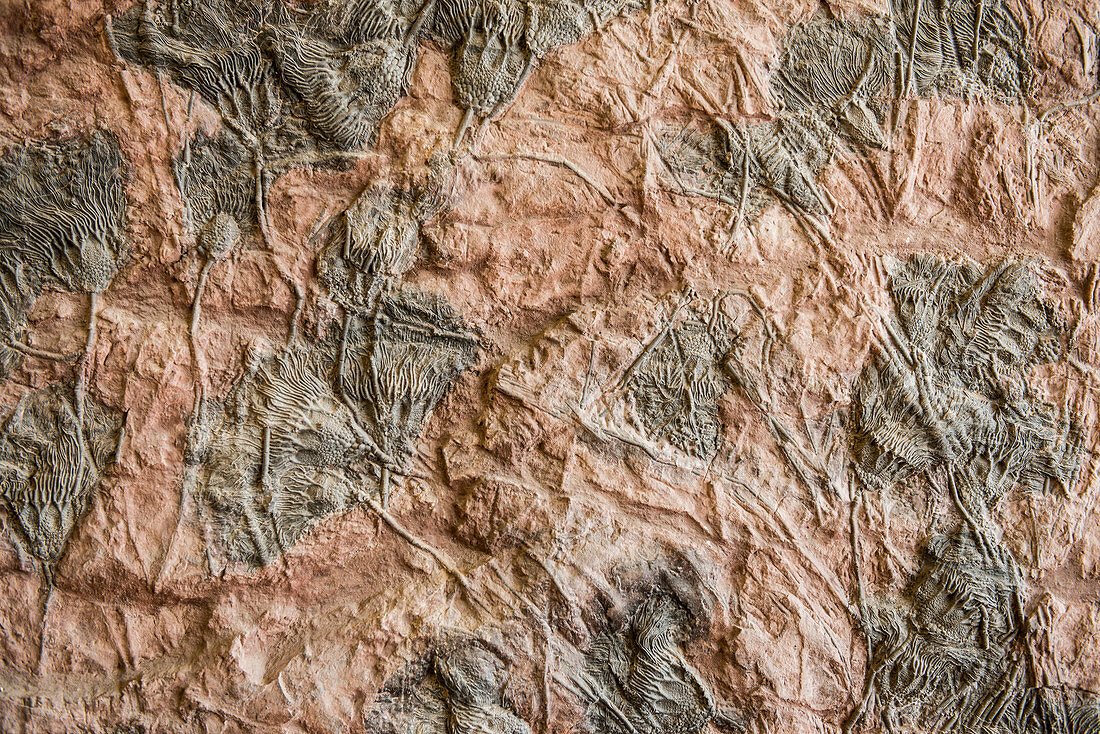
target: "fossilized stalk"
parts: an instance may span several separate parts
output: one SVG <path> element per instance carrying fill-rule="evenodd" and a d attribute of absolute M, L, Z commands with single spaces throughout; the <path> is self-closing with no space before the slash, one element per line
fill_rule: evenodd
<path fill-rule="evenodd" d="M 467 109 L 461 121 L 453 144 L 456 149 L 459 146 L 465 133 L 471 122 L 474 114 L 473 108 Z"/>
<path fill-rule="evenodd" d="M 201 313 L 201 299 L 209 272 L 215 261 L 213 257 L 207 256 L 201 270 L 192 305 L 192 313 L 190 325 L 190 334 L 193 340 L 196 337 Z"/>
<path fill-rule="evenodd" d="M 86 389 L 87 372 L 89 368 L 89 364 L 92 360 L 96 336 L 96 321 L 97 293 L 93 290 L 89 295 L 89 315 L 87 329 L 87 335 L 84 353 L 77 367 L 77 376 L 75 390 L 77 420 L 79 426 L 83 426 Z"/>
<path fill-rule="evenodd" d="M 56 352 L 40 349 L 23 343 L 17 340 L 13 339 L 5 342 L 5 345 L 15 350 L 30 356 L 42 359 L 61 362 L 72 362 L 79 358 L 79 354 L 73 355 L 66 355 Z"/>
<path fill-rule="evenodd" d="M 922 0 L 914 0 L 915 4 L 913 17 L 912 36 L 910 40 L 909 57 L 908 67 L 906 71 L 906 80 L 903 95 L 907 97 L 911 90 L 914 77 L 915 58 L 918 39 L 921 11 L 922 13 Z"/>
<path fill-rule="evenodd" d="M 367 498 L 366 503 L 391 529 L 397 535 L 415 548 L 431 556 L 436 563 L 452 576 L 464 591 L 468 599 L 479 606 L 492 617 L 493 612 L 481 599 L 479 594 L 473 590 L 465 574 L 441 551 L 410 533 L 403 525 L 394 518 L 373 499 Z"/>
<path fill-rule="evenodd" d="M 380 489 L 381 506 L 384 510 L 388 509 L 388 505 L 390 484 L 390 470 L 388 466 L 381 466 Z"/>

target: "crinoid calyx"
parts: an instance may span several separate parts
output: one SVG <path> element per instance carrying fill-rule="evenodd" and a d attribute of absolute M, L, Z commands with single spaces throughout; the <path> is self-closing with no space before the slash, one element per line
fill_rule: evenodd
<path fill-rule="evenodd" d="M 318 519 L 379 495 L 385 504 L 391 475 L 403 472 L 426 420 L 453 380 L 473 363 L 478 342 L 445 305 L 435 299 L 400 296 L 384 300 L 372 320 L 356 319 L 341 346 L 299 345 L 259 358 L 223 402 L 205 401 L 197 412 L 190 432 L 188 458 L 194 466 L 195 494 L 208 519 L 213 543 L 230 560 L 262 567 L 291 547 Z"/>
<path fill-rule="evenodd" d="M 438 643 L 434 648 L 409 665 L 406 670 L 388 680 L 379 693 L 366 723 L 366 730 L 372 734 L 479 734 L 486 732 L 505 734 L 530 734 L 530 727 L 507 706 L 504 694 L 507 672 L 506 663 L 479 641 L 456 639 Z"/>
<path fill-rule="evenodd" d="M 359 499 L 370 463 L 384 461 L 374 443 L 329 384 L 324 357 L 316 350 L 299 346 L 265 357 L 236 385 L 224 403 L 206 402 L 198 413 L 191 434 L 190 460 L 198 464 L 196 495 L 207 516 L 216 543 L 229 559 L 253 566 L 267 565 L 293 544 L 316 520 L 330 513 L 348 509 Z"/>
<path fill-rule="evenodd" d="M 126 255 L 124 235 L 125 206 L 123 161 L 116 138 L 98 130 L 83 138 L 10 147 L 0 157 L 0 303 L 0 377 L 19 363 L 19 352 L 40 353 L 23 342 L 26 317 L 40 293 L 46 289 L 95 295 L 107 289 Z"/>
<path fill-rule="evenodd" d="M 684 452 L 705 460 L 713 458 L 721 443 L 721 425 L 718 418 L 718 400 L 732 387 L 721 366 L 731 347 L 732 332 L 704 322 L 697 318 L 692 318 L 669 330 L 642 359 L 632 377 L 630 389 L 639 419 L 651 439 L 668 441 Z"/>
<path fill-rule="evenodd" d="M 423 180 L 403 186 L 386 183 L 371 186 L 339 217 L 329 233 L 327 244 L 317 260 L 317 271 L 331 298 L 349 314 L 373 312 L 382 294 L 394 289 L 402 276 L 411 268 L 420 251 L 422 225 L 442 211 L 454 164 L 450 157 L 436 153 L 429 159 L 428 172 Z"/>
<path fill-rule="evenodd" d="M 874 17 L 845 23 L 817 20 L 796 25 L 785 38 L 783 57 L 772 83 L 785 107 L 773 121 L 747 124 L 719 118 L 709 124 L 668 127 L 662 134 L 660 150 L 670 174 L 670 183 L 683 194 L 705 196 L 735 208 L 733 231 L 773 202 L 781 203 L 817 231 L 827 234 L 827 219 L 833 215 L 831 199 L 816 182 L 839 146 L 885 148 L 889 145 L 883 130 L 886 104 L 896 80 L 895 46 L 886 19 Z"/>
<path fill-rule="evenodd" d="M 1018 101 L 1030 90 L 1032 72 L 1028 52 L 1028 33 L 1008 4 L 1002 0 L 900 0 L 891 4 L 896 33 L 904 64 L 904 88 L 920 95 L 966 95 L 977 94 L 1005 101 Z"/>
<path fill-rule="evenodd" d="M 917 255 L 897 267 L 891 276 L 890 287 L 896 318 L 885 330 L 888 336 L 854 385 L 852 411 L 853 453 L 861 476 L 874 485 L 884 486 L 915 475 L 946 472 L 947 488 L 966 513 L 987 519 L 1001 497 L 1012 487 L 1041 490 L 1053 485 L 1068 489 L 1075 480 L 1081 448 L 1078 430 L 1052 406 L 1041 401 L 1030 385 L 1030 373 L 1035 366 L 1055 360 L 1061 354 L 1062 322 L 1054 308 L 1044 301 L 1038 278 L 1028 264 L 1000 261 L 981 266 L 971 262 L 949 263 L 930 255 Z"/>
<path fill-rule="evenodd" d="M 896 82 L 895 46 L 887 18 L 874 16 L 847 22 L 817 20 L 796 25 L 786 36 L 780 68 L 773 79 L 773 85 L 783 100 L 786 110 L 794 114 L 809 112 L 820 117 L 847 142 L 884 149 L 888 144 L 883 132 L 886 106 Z"/>
<path fill-rule="evenodd" d="M 9 531 L 21 549 L 39 563 L 48 579 L 62 557 L 75 526 L 87 511 L 103 473 L 115 461 L 121 429 L 121 415 L 90 400 L 85 402 L 82 420 L 78 415 L 72 388 L 55 386 L 23 396 L 6 420 L 0 438 L 0 502 L 6 513 Z"/>

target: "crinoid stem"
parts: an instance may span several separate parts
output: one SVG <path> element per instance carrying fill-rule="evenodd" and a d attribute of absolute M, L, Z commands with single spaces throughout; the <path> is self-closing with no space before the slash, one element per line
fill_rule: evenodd
<path fill-rule="evenodd" d="M 384 510 L 388 510 L 390 484 L 391 478 L 390 469 L 386 466 L 381 466 L 380 493 L 381 505 Z"/>
<path fill-rule="evenodd" d="M 345 311 L 339 354 L 338 353 L 336 384 L 337 390 L 342 399 L 347 400 L 344 379 L 346 360 L 350 330 L 353 316 L 350 311 Z"/>
<path fill-rule="evenodd" d="M 304 306 L 305 296 L 301 285 L 297 282 L 292 280 L 291 284 L 295 293 L 296 301 L 295 309 L 291 317 L 288 333 L 287 344 L 288 348 L 292 347 L 297 340 L 298 328 L 298 323 Z"/>
<path fill-rule="evenodd" d="M 583 169 L 568 159 L 533 153 L 521 150 L 513 154 L 489 154 L 482 156 L 475 156 L 478 161 L 524 159 L 562 167 L 567 169 L 577 176 L 594 190 L 611 206 L 619 210 L 620 204 L 613 196 L 609 190 L 597 181 Z"/>
<path fill-rule="evenodd" d="M 737 217 L 731 237 L 738 231 L 744 220 L 749 184 L 750 154 L 750 147 L 746 136 L 741 136 L 744 149 L 742 159 L 742 178 Z"/>
<path fill-rule="evenodd" d="M 922 10 L 922 0 L 913 0 L 915 1 L 909 52 L 909 61 L 906 73 L 906 77 L 905 86 L 903 92 L 903 97 L 907 97 L 911 90 L 915 73 L 914 69 L 916 50 L 918 39 L 920 22 L 920 18 Z"/>
<path fill-rule="evenodd" d="M 865 590 L 864 581 L 861 569 L 861 555 L 859 543 L 859 528 L 858 513 L 862 503 L 862 488 L 856 475 L 853 471 L 849 476 L 850 528 L 853 557 L 853 568 L 857 586 L 858 606 L 861 618 L 866 618 Z"/>
<path fill-rule="evenodd" d="M 542 712 L 542 728 L 543 734 L 549 734 L 552 720 L 551 709 L 550 681 L 553 662 L 552 633 L 545 614 L 529 599 L 509 582 L 496 562 L 490 558 L 488 565 L 500 581 L 501 585 L 526 608 L 536 620 L 544 642 L 541 668 L 542 696 L 543 701 Z"/>
<path fill-rule="evenodd" d="M 273 551 L 263 540 L 263 534 L 259 520 L 255 512 L 252 507 L 244 507 L 242 513 L 245 517 L 247 525 L 247 530 L 260 557 L 262 562 L 265 566 L 276 560 L 276 555 Z"/>
<path fill-rule="evenodd" d="M 253 152 L 255 156 L 254 175 L 256 179 L 255 204 L 260 233 L 266 249 L 278 273 L 279 277 L 294 293 L 297 300 L 295 310 L 291 318 L 286 346 L 292 346 L 297 338 L 297 322 L 304 305 L 304 293 L 301 286 L 284 268 L 278 259 L 275 247 L 276 239 L 267 216 L 265 205 L 265 169 L 263 165 L 261 155 L 257 147 Z"/>
<path fill-rule="evenodd" d="M 260 477 L 260 486 L 261 492 L 266 491 L 269 485 L 270 459 L 270 444 L 271 432 L 270 427 L 265 426 L 263 430 L 262 449 L 262 459 Z"/>
<path fill-rule="evenodd" d="M 984 21 L 984 17 L 985 5 L 984 0 L 978 0 L 977 15 L 973 42 L 974 42 L 972 61 L 972 69 L 977 70 L 979 60 L 981 43 L 980 42 L 982 25 Z"/>
<path fill-rule="evenodd" d="M 47 638 L 49 616 L 54 589 L 54 570 L 49 564 L 43 564 L 42 571 L 43 584 L 45 588 L 42 594 L 40 633 L 36 665 L 36 674 L 41 678 Z"/>
<path fill-rule="evenodd" d="M 84 353 L 77 366 L 77 376 L 75 390 L 77 420 L 79 426 L 83 426 L 87 373 L 93 354 L 96 336 L 96 311 L 98 296 L 96 292 L 92 291 L 89 296 L 89 315 L 87 329 L 87 335 Z"/>
<path fill-rule="evenodd" d="M 473 107 L 466 110 L 466 111 L 463 117 L 454 141 L 453 147 L 457 148 L 460 144 L 472 120 L 474 113 Z"/>
<path fill-rule="evenodd" d="M 68 355 L 36 348 L 13 339 L 6 342 L 4 344 L 14 350 L 33 357 L 54 361 L 71 363 L 77 359 L 80 355 Z"/>
<path fill-rule="evenodd" d="M 476 591 L 472 588 L 468 579 L 457 567 L 449 557 L 429 543 L 415 536 L 394 518 L 373 499 L 367 498 L 366 503 L 390 528 L 393 532 L 415 548 L 430 556 L 448 573 L 453 577 L 465 593 L 468 599 L 487 613 L 492 616 L 493 612 Z"/>
<path fill-rule="evenodd" d="M 192 313 L 190 325 L 190 334 L 193 340 L 197 334 L 201 311 L 201 300 L 202 296 L 209 272 L 215 262 L 214 258 L 207 256 L 200 273 L 192 306 Z"/>

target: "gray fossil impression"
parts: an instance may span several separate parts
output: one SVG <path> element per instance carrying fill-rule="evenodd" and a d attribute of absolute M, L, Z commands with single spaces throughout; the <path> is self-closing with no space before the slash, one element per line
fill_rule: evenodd
<path fill-rule="evenodd" d="M 732 386 L 722 367 L 731 349 L 734 332 L 730 327 L 705 322 L 693 315 L 675 328 L 668 329 L 662 338 L 656 341 L 641 359 L 631 378 L 631 391 L 638 416 L 651 439 L 665 439 L 687 453 L 705 460 L 713 458 L 721 442 L 721 425 L 718 418 L 718 401 Z"/>
<path fill-rule="evenodd" d="M 242 225 L 258 216 L 262 225 L 264 192 L 272 179 L 289 168 L 333 162 L 372 146 L 377 138 L 379 125 L 407 92 L 421 41 L 432 41 L 450 53 L 454 95 L 465 114 L 455 143 L 460 142 L 474 115 L 489 121 L 513 100 L 538 59 L 557 46 L 574 42 L 617 15 L 641 5 L 635 0 L 476 0 L 400 0 L 335 0 L 319 3 L 303 13 L 279 0 L 209 0 L 199 3 L 177 0 L 143 1 L 109 22 L 108 37 L 122 60 L 158 72 L 203 100 L 220 114 L 225 128 L 212 140 L 197 138 L 176 164 L 181 189 L 192 204 L 193 227 L 198 233 L 216 213 L 232 216 Z"/>
<path fill-rule="evenodd" d="M 49 582 L 76 524 L 86 512 L 105 469 L 114 462 L 121 433 L 121 415 L 90 400 L 85 402 L 82 420 L 78 415 L 74 391 L 66 386 L 54 386 L 43 390 L 25 394 L 7 418 L 0 434 L 0 504 L 7 515 L 9 531 L 21 549 L 38 562 Z"/>
<path fill-rule="evenodd" d="M 920 572 L 901 603 L 872 603 L 863 612 L 872 654 L 862 703 L 849 721 L 850 727 L 876 708 L 888 729 L 903 719 L 938 731 L 1077 732 L 1072 721 L 1088 719 L 1088 701 L 1067 701 L 1046 686 L 1032 661 L 1032 634 L 1042 632 L 1024 612 L 1028 597 L 1015 561 L 1001 544 L 996 512 L 999 501 L 1010 490 L 1045 491 L 1055 485 L 1067 492 L 1074 484 L 1081 451 L 1079 432 L 1036 396 L 1028 381 L 1033 367 L 1055 360 L 1061 353 L 1062 326 L 1055 309 L 1044 301 L 1037 276 L 1026 264 L 1003 261 L 981 266 L 971 262 L 951 263 L 931 255 L 917 255 L 896 267 L 889 282 L 897 322 L 885 324 L 885 338 L 854 386 L 851 414 L 852 452 L 857 475 L 865 486 L 884 491 L 896 483 L 923 477 L 935 491 L 947 493 L 964 522 L 953 534 L 929 540 Z M 1085 706 L 1080 714 L 1069 715 L 1072 706 Z"/>
<path fill-rule="evenodd" d="M 227 557 L 254 566 L 266 565 L 292 545 L 317 519 L 378 495 L 386 503 L 392 473 L 402 474 L 426 420 L 452 382 L 473 363 L 478 342 L 443 301 L 416 293 L 383 297 L 370 317 L 355 317 L 344 327 L 342 338 L 333 345 L 297 345 L 255 361 L 224 402 L 204 401 L 192 426 L 188 460 L 198 466 L 196 494 Z"/>
<path fill-rule="evenodd" d="M 742 124 L 718 117 L 706 122 L 665 128 L 659 145 L 673 184 L 681 193 L 711 198 L 736 208 L 733 231 L 775 200 L 784 205 L 814 231 L 828 238 L 827 222 L 833 213 L 829 195 L 818 186 L 817 179 L 840 145 L 887 149 L 890 139 L 883 129 L 889 106 L 907 95 L 983 96 L 1006 102 L 1019 101 L 1029 88 L 1031 76 L 1026 37 L 1018 20 L 1003 1 L 971 0 L 907 0 L 892 4 L 893 19 L 874 15 L 848 21 L 816 20 L 795 25 L 785 38 L 784 51 L 772 83 L 784 107 L 771 122 Z"/>
<path fill-rule="evenodd" d="M 853 454 L 860 477 L 871 486 L 883 487 L 914 476 L 945 474 L 946 488 L 963 513 L 979 523 L 990 521 L 998 500 L 1012 487 L 1036 490 L 1070 487 L 1075 479 L 1081 448 L 1080 432 L 1036 396 L 1029 383 L 1029 373 L 1037 365 L 1053 361 L 1061 354 L 1062 325 L 1054 308 L 1043 301 L 1038 279 L 1027 265 L 1002 261 L 983 267 L 973 263 L 950 263 L 930 255 L 915 255 L 890 276 L 897 325 L 887 325 L 885 340 L 854 386 L 852 413 Z"/>
<path fill-rule="evenodd" d="M 1036 678 L 1033 652 L 1028 645 L 1029 621 L 1024 615 L 1026 597 L 1018 567 L 1008 551 L 985 535 L 962 528 L 949 535 L 932 537 L 927 544 L 921 568 L 902 601 L 875 604 L 868 609 L 865 625 L 874 652 L 868 666 L 867 689 L 857 717 L 877 698 L 881 721 L 890 731 L 902 724 L 918 725 L 928 731 L 997 732 L 1012 734 L 1041 731 L 1059 734 L 1087 734 L 1095 731 L 1095 704 L 1063 686 L 1048 686 Z"/>
<path fill-rule="evenodd" d="M 1004 0 L 901 0 L 892 4 L 895 34 L 905 63 L 904 89 L 920 95 L 980 95 L 1008 101 L 1018 100 L 1029 90 L 1031 77 L 1027 38 L 1022 25 Z"/>
<path fill-rule="evenodd" d="M 6 376 L 20 361 L 22 353 L 72 362 L 77 358 L 51 353 L 25 343 L 26 315 L 44 289 L 90 294 L 93 314 L 95 296 L 107 288 L 126 255 L 124 235 L 125 200 L 123 187 L 124 167 L 117 140 L 107 133 L 95 132 L 85 138 L 8 148 L 0 158 L 0 301 L 0 377 Z"/>
<path fill-rule="evenodd" d="M 689 612 L 668 594 L 656 592 L 634 605 L 626 629 L 597 637 L 587 653 L 583 675 L 574 676 L 574 681 L 590 700 L 588 714 L 591 730 L 604 734 L 635 732 L 650 734 L 692 734 L 702 729 L 716 717 L 716 706 L 709 689 L 685 658 L 681 647 L 690 625 Z"/>
<path fill-rule="evenodd" d="M 715 199 L 736 208 L 735 230 L 774 200 L 779 202 L 822 232 L 832 211 L 830 200 L 815 181 L 840 144 L 884 148 L 889 145 L 882 128 L 887 101 L 897 73 L 893 40 L 886 19 L 873 17 L 853 22 L 817 21 L 796 25 L 787 35 L 782 62 L 772 83 L 784 104 L 784 111 L 769 123 L 737 124 L 719 117 L 706 124 L 665 128 L 660 147 L 674 184 L 684 193 Z"/>
<path fill-rule="evenodd" d="M 495 653 L 476 641 L 459 641 L 443 645 L 409 665 L 406 671 L 388 681 L 378 695 L 366 723 L 366 730 L 372 734 L 479 734 L 486 732 L 505 734 L 530 734 L 530 727 L 507 707 L 503 694 L 506 672 L 505 663 Z"/>
<path fill-rule="evenodd" d="M 331 298 L 350 314 L 370 314 L 375 310 L 382 295 L 392 291 L 411 267 L 420 251 L 422 225 L 442 211 L 446 202 L 446 190 L 450 183 L 453 163 L 449 157 L 435 153 L 429 160 L 428 173 L 423 179 L 401 187 L 390 183 L 379 183 L 368 188 L 338 219 L 317 262 L 317 271 Z"/>

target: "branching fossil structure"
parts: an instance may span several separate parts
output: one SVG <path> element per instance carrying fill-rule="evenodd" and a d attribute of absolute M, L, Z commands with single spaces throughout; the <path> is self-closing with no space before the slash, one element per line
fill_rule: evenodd
<path fill-rule="evenodd" d="M 272 562 L 322 516 L 347 509 L 378 492 L 385 504 L 392 472 L 402 473 L 426 419 L 455 378 L 473 363 L 478 342 L 439 299 L 400 295 L 384 299 L 370 319 L 356 318 L 337 347 L 299 345 L 257 361 L 222 404 L 205 403 L 197 414 L 191 432 L 189 459 L 198 466 L 196 494 L 206 511 L 217 542 L 229 558 L 257 567 Z"/>
<path fill-rule="evenodd" d="M 121 433 L 121 415 L 92 401 L 87 401 L 82 419 L 78 416 L 74 391 L 69 387 L 56 386 L 26 394 L 7 418 L 0 436 L 0 503 L 8 517 L 9 531 L 20 547 L 40 564 L 48 582 L 52 578 L 53 570 L 62 557 L 68 540 L 76 524 L 88 509 L 103 472 L 114 462 Z"/>
<path fill-rule="evenodd" d="M 388 681 L 376 699 L 375 706 L 367 720 L 367 731 L 373 734 L 479 734 L 483 732 L 498 732 L 502 734 L 530 734 L 530 727 L 506 706 L 503 695 L 506 668 L 504 661 L 483 645 L 474 641 L 458 641 L 445 644 L 411 664 L 405 672 Z"/>
<path fill-rule="evenodd" d="M 628 630 L 598 637 L 587 654 L 584 674 L 573 679 L 590 696 L 589 717 L 593 731 L 610 733 L 633 732 L 649 734 L 691 734 L 704 728 L 716 715 L 715 703 L 708 688 L 684 657 L 681 647 L 688 626 L 687 613 L 672 597 L 658 593 L 640 602 L 631 613 Z"/>
<path fill-rule="evenodd" d="M 886 336 L 854 387 L 851 415 L 853 460 L 857 475 L 865 485 L 885 490 L 895 483 L 923 476 L 934 489 L 948 492 L 964 523 L 952 535 L 934 537 L 928 544 L 921 570 L 902 604 L 870 604 L 863 612 L 871 650 L 864 700 L 848 723 L 857 724 L 875 704 L 888 729 L 902 719 L 945 731 L 1070 732 L 1069 703 L 1054 701 L 1031 656 L 1030 635 L 1041 632 L 1024 613 L 1027 597 L 1016 562 L 998 540 L 997 503 L 1011 488 L 1040 491 L 1055 485 L 1067 492 L 1075 481 L 1081 446 L 1076 428 L 1036 397 L 1029 382 L 1032 368 L 1061 356 L 1062 325 L 1055 309 L 1045 301 L 1035 272 L 1025 264 L 1002 261 L 985 265 L 947 262 L 933 255 L 915 255 L 894 269 L 890 285 L 896 320 L 885 325 Z"/>
<path fill-rule="evenodd" d="M 886 102 L 897 74 L 892 36 L 884 19 L 871 18 L 854 22 L 816 21 L 795 26 L 788 35 L 781 65 L 772 83 L 784 102 L 784 111 L 771 122 L 745 125 L 716 117 L 711 124 L 665 129 L 660 147 L 674 183 L 682 193 L 715 199 L 736 208 L 735 229 L 775 199 L 820 232 L 828 231 L 825 222 L 832 213 L 830 199 L 815 181 L 840 144 L 886 148 L 889 143 L 882 129 Z"/>
<path fill-rule="evenodd" d="M 1018 100 L 1029 90 L 1031 75 L 1027 38 L 1022 25 L 1004 0 L 965 0 L 950 2 L 939 0 L 902 0 L 891 5 L 897 41 L 904 58 L 904 89 L 919 94 L 969 95 L 980 94 L 1008 101 Z"/>
<path fill-rule="evenodd" d="M 456 378 L 474 363 L 478 346 L 478 337 L 468 329 L 441 297 L 427 294 L 396 296 L 384 299 L 370 318 L 358 317 L 349 323 L 337 363 L 337 378 L 341 391 L 359 420 L 364 424 L 384 455 L 403 466 L 412 452 L 414 443 L 435 406 Z M 384 508 L 388 502 L 390 467 L 382 465 L 381 497 Z"/>
<path fill-rule="evenodd" d="M 438 154 L 431 156 L 427 177 L 402 188 L 386 182 L 371 186 L 339 217 L 317 262 L 318 275 L 327 288 L 331 298 L 350 314 L 368 314 L 374 311 L 382 294 L 391 292 L 414 262 L 420 250 L 422 225 L 442 211 L 446 201 L 446 189 L 450 181 L 453 163 L 448 156 Z"/>
<path fill-rule="evenodd" d="M 245 149 L 260 204 L 267 179 L 292 166 L 329 161 L 374 145 L 380 124 L 407 91 L 421 40 L 431 40 L 451 53 L 454 95 L 466 113 L 455 142 L 461 141 L 474 115 L 489 120 L 513 100 L 538 59 L 557 46 L 572 43 L 612 18 L 639 5 L 636 0 L 577 2 L 573 0 L 432 0 L 394 3 L 377 0 L 331 0 L 303 13 L 277 0 L 189 2 L 183 0 L 143 1 L 109 23 L 109 38 L 122 60 L 153 70 L 197 95 L 221 114 L 228 135 Z"/>
<path fill-rule="evenodd" d="M 950 263 L 930 255 L 918 255 L 901 265 L 891 277 L 891 291 L 898 323 L 886 326 L 888 336 L 853 388 L 853 453 L 861 478 L 879 488 L 919 474 L 947 473 L 947 488 L 963 512 L 980 522 L 988 519 L 998 500 L 1013 486 L 1041 490 L 1053 485 L 1068 489 L 1074 481 L 1081 447 L 1077 430 L 1035 395 L 1028 380 L 1034 366 L 1055 360 L 1061 352 L 1062 325 L 1054 308 L 1043 301 L 1038 279 L 1027 265 L 1005 261 L 984 266 Z"/>
<path fill-rule="evenodd" d="M 0 159 L 0 298 L 0 375 L 5 375 L 19 363 L 21 352 L 64 360 L 68 358 L 31 347 L 23 341 L 26 315 L 44 289 L 90 294 L 93 320 L 95 297 L 109 286 L 127 252 L 124 237 L 125 198 L 123 188 L 123 162 L 116 138 L 97 131 L 86 138 L 9 148 Z M 94 321 L 89 326 L 89 342 L 94 332 Z"/>
<path fill-rule="evenodd" d="M 902 600 L 871 605 L 865 624 L 874 653 L 869 663 L 865 695 L 852 723 L 877 701 L 880 717 L 889 731 L 902 724 L 917 725 L 929 731 L 985 731 L 1018 734 L 1036 731 L 1077 734 L 1094 731 L 1096 702 L 1064 686 L 1049 686 L 1038 673 L 1028 640 L 1033 631 L 1024 615 L 1026 594 L 1018 567 L 1007 549 L 984 535 L 962 527 L 950 535 L 935 536 L 927 542 L 920 571 Z"/>
<path fill-rule="evenodd" d="M 664 438 L 688 453 L 706 460 L 712 459 L 721 442 L 721 426 L 719 422 L 717 402 L 730 386 L 721 365 L 730 350 L 733 331 L 692 318 L 670 330 L 653 346 L 633 373 L 631 388 L 638 415 L 651 438 Z"/>

